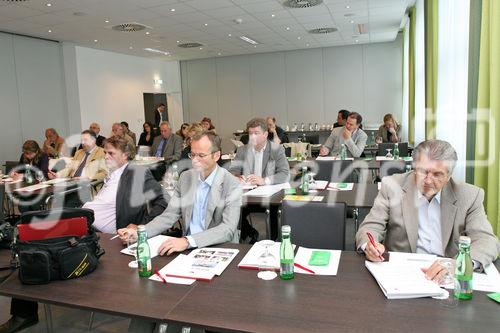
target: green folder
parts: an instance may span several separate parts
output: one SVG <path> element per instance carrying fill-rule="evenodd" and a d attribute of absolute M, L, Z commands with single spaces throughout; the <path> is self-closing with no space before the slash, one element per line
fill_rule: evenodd
<path fill-rule="evenodd" d="M 308 264 L 312 266 L 328 266 L 330 260 L 331 252 L 329 251 L 312 251 L 311 257 L 310 258 Z"/>
<path fill-rule="evenodd" d="M 284 192 L 285 195 L 292 195 L 296 194 L 296 189 L 294 188 L 287 188 L 289 189 L 285 189 Z"/>
<path fill-rule="evenodd" d="M 336 187 L 340 189 L 347 188 L 348 184 L 343 182 L 339 183 L 337 183 Z"/>
<path fill-rule="evenodd" d="M 500 293 L 490 293 L 492 294 L 487 294 L 488 297 L 497 302 L 500 303 Z"/>

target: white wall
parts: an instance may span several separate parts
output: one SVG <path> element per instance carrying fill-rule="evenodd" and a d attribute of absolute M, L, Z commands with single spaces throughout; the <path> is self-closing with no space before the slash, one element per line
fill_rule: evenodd
<path fill-rule="evenodd" d="M 28 139 L 34 139 L 41 145 L 43 144 L 45 128 L 54 127 L 64 137 L 68 132 L 68 118 L 67 114 L 65 85 L 61 47 L 59 43 L 55 42 L 2 33 L 0 33 L 0 140 L 2 148 L 0 150 L 0 163 L 3 164 L 7 160 L 18 160 L 20 155 L 23 142 Z"/>
<path fill-rule="evenodd" d="M 184 119 L 190 122 L 199 121 L 205 116 L 212 118 L 218 131 L 222 136 L 227 137 L 235 130 L 244 128 L 246 121 L 255 116 L 275 116 L 282 125 L 305 122 L 331 123 L 335 121 L 339 109 L 346 109 L 362 113 L 364 127 L 375 127 L 381 123 L 384 114 L 392 113 L 401 120 L 402 99 L 402 41 L 399 37 L 395 42 L 302 50 L 261 54 L 213 58 L 181 62 L 181 71 L 183 94 Z"/>
<path fill-rule="evenodd" d="M 144 121 L 144 114 L 143 93 L 167 93 L 167 100 L 172 103 L 169 107 L 169 115 L 174 129 L 179 128 L 182 122 L 182 104 L 176 102 L 180 93 L 180 75 L 178 62 L 168 62 L 98 50 L 76 46 L 75 48 L 79 99 L 82 127 L 87 128 L 90 123 L 95 121 L 100 124 L 102 135 L 109 136 L 111 130 L 111 126 L 114 122 L 127 121 L 131 130 L 139 136 L 142 131 L 142 125 Z M 154 85 L 153 79 L 162 79 L 164 83 L 160 86 Z"/>

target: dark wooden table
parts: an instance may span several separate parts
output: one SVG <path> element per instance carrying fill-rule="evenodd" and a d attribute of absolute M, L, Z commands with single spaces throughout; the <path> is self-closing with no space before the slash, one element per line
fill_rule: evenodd
<path fill-rule="evenodd" d="M 249 245 L 236 245 L 232 244 L 227 247 L 238 248 L 242 251 L 221 276 L 208 283 L 199 283 L 171 312 L 166 315 L 165 320 L 221 332 L 367 332 L 410 332 L 414 331 L 429 332 L 498 332 L 500 325 L 499 305 L 490 300 L 483 292 L 475 292 L 472 301 L 461 301 L 455 309 L 445 308 L 439 301 L 430 298 L 399 300 L 387 300 L 364 264 L 364 257 L 354 252 L 342 252 L 337 276 L 314 276 L 297 274 L 293 280 L 283 281 L 278 278 L 271 281 L 257 279 L 257 271 L 236 268 L 238 263 L 249 248 Z"/>
<path fill-rule="evenodd" d="M 25 285 L 20 282 L 16 272 L 0 286 L 0 295 L 81 309 L 102 312 L 122 316 L 143 318 L 159 321 L 165 319 L 165 314 L 172 310 L 185 295 L 192 289 L 193 285 L 189 286 L 169 284 L 165 284 L 139 277 L 137 271 L 128 267 L 128 262 L 134 259 L 119 252 L 123 247 L 119 239 L 109 240 L 112 235 L 101 234 L 100 242 L 106 252 L 101 258 L 97 269 L 93 273 L 81 278 L 63 281 L 54 281 L 44 285 Z M 159 269 L 168 263 L 173 257 L 157 257 L 153 259 L 153 266 Z"/>

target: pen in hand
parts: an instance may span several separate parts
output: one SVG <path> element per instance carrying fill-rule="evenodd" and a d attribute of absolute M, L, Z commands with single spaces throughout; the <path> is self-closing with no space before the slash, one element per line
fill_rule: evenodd
<path fill-rule="evenodd" d="M 383 261 L 385 260 L 382 255 L 379 251 L 377 247 L 374 239 L 370 232 L 367 232 L 367 235 L 372 246 L 374 247 L 378 254 L 379 260 L 380 258 L 382 262 Z"/>

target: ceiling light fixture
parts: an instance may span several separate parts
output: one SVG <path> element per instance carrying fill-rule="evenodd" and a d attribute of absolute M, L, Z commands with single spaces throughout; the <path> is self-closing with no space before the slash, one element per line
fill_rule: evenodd
<path fill-rule="evenodd" d="M 307 42 L 306 47 L 309 47 L 309 44 Z"/>
<path fill-rule="evenodd" d="M 170 9 L 171 12 L 175 12 L 176 11 L 175 8 Z"/>
<path fill-rule="evenodd" d="M 275 16 L 275 14 L 271 14 L 271 17 L 274 18 Z"/>
<path fill-rule="evenodd" d="M 151 33 L 149 32 L 144 33 L 147 35 L 148 35 Z"/>
<path fill-rule="evenodd" d="M 347 9 L 350 9 L 350 6 L 348 5 L 347 4 L 345 8 Z"/>
<path fill-rule="evenodd" d="M 142 50 L 150 52 L 155 53 L 166 55 L 169 55 L 169 52 L 156 49 L 150 48 L 145 48 Z"/>
<path fill-rule="evenodd" d="M 47 7 L 51 7 L 53 5 L 51 3 L 47 3 L 46 5 Z"/>
<path fill-rule="evenodd" d="M 353 24 L 354 24 L 354 20 L 351 20 L 350 23 Z"/>
<path fill-rule="evenodd" d="M 228 37 L 232 37 L 232 34 L 228 34 Z"/>
<path fill-rule="evenodd" d="M 178 44 L 181 42 L 178 40 L 175 42 Z"/>
<path fill-rule="evenodd" d="M 290 29 L 290 27 L 286 27 L 285 30 L 289 31 Z"/>
<path fill-rule="evenodd" d="M 209 25 L 207 24 L 206 22 L 204 25 L 205 27 Z"/>
<path fill-rule="evenodd" d="M 296 38 L 299 40 L 302 38 L 299 36 Z"/>
<path fill-rule="evenodd" d="M 131 46 L 129 46 L 129 50 L 132 50 L 134 48 Z"/>
<path fill-rule="evenodd" d="M 354 41 L 357 43 L 360 41 L 357 39 Z"/>
<path fill-rule="evenodd" d="M 49 29 L 48 32 L 49 33 L 51 33 L 53 31 Z"/>
<path fill-rule="evenodd" d="M 258 42 L 246 36 L 239 36 L 240 39 L 244 41 L 253 45 L 255 45 L 259 44 Z"/>
<path fill-rule="evenodd" d="M 110 21 L 109 20 L 105 20 L 105 23 L 109 23 Z"/>
<path fill-rule="evenodd" d="M 201 48 L 200 46 L 199 50 L 203 50 L 202 46 Z"/>
<path fill-rule="evenodd" d="M 97 43 L 99 41 L 96 39 L 94 39 L 94 43 Z"/>
<path fill-rule="evenodd" d="M 219 56 L 222 54 L 219 52 L 218 55 Z"/>

